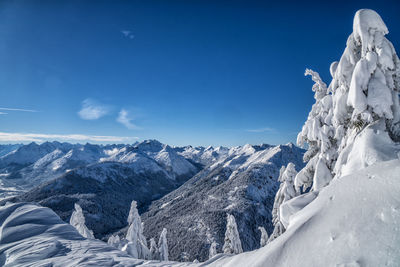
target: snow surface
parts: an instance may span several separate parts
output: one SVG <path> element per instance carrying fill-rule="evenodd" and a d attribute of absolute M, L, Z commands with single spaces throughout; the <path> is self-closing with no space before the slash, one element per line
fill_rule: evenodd
<path fill-rule="evenodd" d="M 400 261 L 400 185 L 399 177 L 400 171 L 400 160 L 393 160 L 376 164 L 350 175 L 333 180 L 329 185 L 321 190 L 317 198 L 293 216 L 285 233 L 263 248 L 233 256 L 219 254 L 203 264 L 180 263 L 137 260 L 99 240 L 85 239 L 70 225 L 66 224 L 50 209 L 31 204 L 21 203 L 0 207 L 0 264 L 7 266 L 42 266 L 46 264 L 53 264 L 52 266 L 168 266 L 235 266 L 341 266 L 397 266 Z"/>
<path fill-rule="evenodd" d="M 231 257 L 219 255 L 204 264 L 204 266 L 222 266 L 226 267 L 247 266 L 367 266 L 397 266 L 400 261 L 400 160 L 394 160 L 373 165 L 351 175 L 342 177 L 334 180 L 326 187 L 321 190 L 317 198 L 291 218 L 289 226 L 285 233 L 263 248 Z"/>
<path fill-rule="evenodd" d="M 63 222 L 52 210 L 32 204 L 22 203 L 0 206 L 0 265 L 8 267 L 45 266 L 63 267 L 68 266 L 140 266 L 199 266 L 195 264 L 171 262 L 147 261 L 132 258 L 127 254 L 99 240 L 91 239 L 87 239 L 80 235 L 76 229 L 72 226 Z"/>

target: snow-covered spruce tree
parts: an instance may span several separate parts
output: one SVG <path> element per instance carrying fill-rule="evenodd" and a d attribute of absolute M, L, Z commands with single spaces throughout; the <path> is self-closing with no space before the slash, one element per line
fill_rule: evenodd
<path fill-rule="evenodd" d="M 265 229 L 264 227 L 258 227 L 258 229 L 259 229 L 261 233 L 260 242 L 260 247 L 264 247 L 268 242 L 268 234 Z"/>
<path fill-rule="evenodd" d="M 338 145 L 338 158 L 334 168 L 334 176 L 339 177 L 365 167 L 377 161 L 386 160 L 390 158 L 385 147 L 400 141 L 400 105 L 399 101 L 400 83 L 400 63 L 392 44 L 385 36 L 389 31 L 380 16 L 374 10 L 362 9 L 357 12 L 354 19 L 353 30 L 347 41 L 347 46 L 339 62 L 332 63 L 333 80 L 330 85 L 333 99 L 333 124 L 335 128 L 335 135 Z"/>
<path fill-rule="evenodd" d="M 115 235 L 111 235 L 108 239 L 107 243 L 110 245 L 115 247 L 119 249 L 120 247 L 120 245 L 121 241 L 119 236 L 117 235 L 113 236 Z"/>
<path fill-rule="evenodd" d="M 217 255 L 217 243 L 214 241 L 213 241 L 210 246 L 209 251 L 209 259 L 210 259 L 216 255 Z"/>
<path fill-rule="evenodd" d="M 389 32 L 381 18 L 374 10 L 362 9 L 356 13 L 353 24 L 353 33 L 349 36 L 345 50 L 339 62 L 332 62 L 330 70 L 333 78 L 328 89 L 315 72 L 306 70 L 306 75 L 312 75 L 312 79 L 317 83 L 313 87 L 316 101 L 302 130 L 298 137 L 298 143 L 301 147 L 306 141 L 309 147 L 303 159 L 309 163 L 300 171 L 295 180 L 296 189 L 301 192 L 300 187 L 304 190 L 312 185 L 312 190 L 317 190 L 327 185 L 332 178 L 342 176 L 370 165 L 376 162 L 393 158 L 393 144 L 400 141 L 400 62 L 392 44 L 384 36 Z"/>
<path fill-rule="evenodd" d="M 321 79 L 318 73 L 308 69 L 306 69 L 305 75 L 310 75 L 315 83 L 312 89 L 315 93 L 314 97 L 316 101 L 312 108 L 302 129 L 297 138 L 297 144 L 303 147 L 305 142 L 308 143 L 308 150 L 304 155 L 304 160 L 307 164 L 297 175 L 295 182 L 297 192 L 304 191 L 312 185 L 312 190 L 317 190 L 328 184 L 332 178 L 332 170 L 337 157 L 336 148 L 336 142 L 334 138 L 334 130 L 332 124 L 332 118 L 333 114 L 332 105 L 332 97 L 326 85 Z"/>
<path fill-rule="evenodd" d="M 235 218 L 232 214 L 227 214 L 227 222 L 224 242 L 223 248 L 223 252 L 229 254 L 238 254 L 243 252 L 243 251 L 236 222 Z"/>
<path fill-rule="evenodd" d="M 161 232 L 158 244 L 160 260 L 164 261 L 168 261 L 169 259 L 168 247 L 167 240 L 167 229 L 165 228 L 163 228 L 162 232 Z"/>
<path fill-rule="evenodd" d="M 84 237 L 87 238 L 94 239 L 93 231 L 89 230 L 86 226 L 85 223 L 85 219 L 82 208 L 81 208 L 79 204 L 75 203 L 75 206 L 74 204 L 75 209 L 72 214 L 70 220 L 70 224 L 75 227 L 80 234 Z"/>
<path fill-rule="evenodd" d="M 140 216 L 139 216 L 137 208 L 137 202 L 133 200 L 131 204 L 130 211 L 128 216 L 128 220 L 129 227 L 126 236 L 126 240 L 129 242 L 124 250 L 133 257 L 141 259 L 150 259 L 150 252 L 148 248 L 146 239 L 143 234 L 143 227 Z"/>
<path fill-rule="evenodd" d="M 155 241 L 154 238 L 151 238 L 150 241 L 150 256 L 152 260 L 160 260 L 159 251 L 159 250 Z"/>
<path fill-rule="evenodd" d="M 276 194 L 273 207 L 272 214 L 272 220 L 274 227 L 273 232 L 267 241 L 270 242 L 282 234 L 286 229 L 281 221 L 280 214 L 280 206 L 287 201 L 299 195 L 295 188 L 294 182 L 297 172 L 293 163 L 289 163 L 286 167 L 282 166 L 278 180 L 280 182 L 280 186 Z"/>

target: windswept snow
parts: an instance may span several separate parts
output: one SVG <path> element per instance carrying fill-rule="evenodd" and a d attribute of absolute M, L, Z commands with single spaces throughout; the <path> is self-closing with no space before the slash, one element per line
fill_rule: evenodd
<path fill-rule="evenodd" d="M 397 266 L 400 261 L 400 183 L 399 179 L 400 171 L 400 160 L 379 163 L 347 176 L 332 181 L 329 186 L 322 189 L 316 199 L 290 218 L 290 223 L 286 232 L 265 247 L 258 250 L 245 253 L 232 257 L 226 256 L 208 261 L 204 266 L 222 266 L 226 267 L 247 266 L 259 267 L 276 266 L 382 266 Z"/>
<path fill-rule="evenodd" d="M 18 203 L 0 207 L 0 265 L 7 267 L 46 266 L 62 267 L 67 266 L 100 266 L 104 267 L 111 266 L 152 266 L 156 267 L 160 266 L 199 266 L 194 264 L 172 262 L 146 261 L 132 258 L 127 254 L 99 240 L 91 239 L 87 239 L 80 235 L 74 227 L 64 222 L 50 209 L 41 207 L 37 205 L 24 203 Z"/>

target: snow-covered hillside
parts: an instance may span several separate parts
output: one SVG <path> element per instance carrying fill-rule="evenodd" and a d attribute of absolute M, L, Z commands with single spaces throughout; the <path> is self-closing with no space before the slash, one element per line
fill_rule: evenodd
<path fill-rule="evenodd" d="M 104 267 L 111 266 L 185 266 L 190 265 L 187 263 L 175 263 L 171 262 L 147 261 L 132 258 L 127 254 L 99 240 L 91 239 L 87 239 L 81 236 L 74 227 L 64 222 L 50 209 L 30 204 L 20 203 L 18 204 L 12 204 L 0 207 L 0 265 L 8 267 L 45 266 L 63 267 L 66 266 L 100 266 Z M 197 265 L 190 264 L 192 267 Z"/>
<path fill-rule="evenodd" d="M 334 180 L 331 184 L 320 191 L 317 198 L 302 210 L 290 218 L 290 225 L 286 232 L 267 246 L 258 250 L 237 255 L 232 257 L 226 256 L 216 256 L 214 260 L 207 262 L 205 266 L 222 266 L 226 267 L 247 266 L 259 267 L 276 266 L 381 266 L 398 266 L 400 258 L 400 160 L 379 163 L 349 175 Z"/>
<path fill-rule="evenodd" d="M 0 264 L 7 266 L 39 266 L 51 263 L 55 266 L 116 266 L 170 266 L 258 266 L 267 267 L 294 266 L 298 267 L 307 266 L 397 266 L 400 261 L 400 191 L 400 160 L 379 163 L 347 176 L 334 180 L 331 184 L 320 191 L 316 199 L 297 214 L 291 218 L 291 225 L 284 234 L 263 248 L 233 256 L 219 254 L 212 259 L 200 265 L 188 263 L 146 261 L 134 259 L 101 241 L 85 239 L 71 226 L 65 223 L 50 209 L 28 204 L 13 204 L 0 207 Z"/>
<path fill-rule="evenodd" d="M 173 260 L 180 260 L 184 259 L 205 261 L 208 257 L 209 248 L 213 241 L 217 243 L 216 250 L 221 253 L 224 237 L 227 212 L 235 215 L 242 240 L 243 250 L 248 251 L 258 248 L 260 235 L 259 226 L 272 230 L 271 213 L 273 202 L 278 186 L 277 180 L 281 166 L 293 162 L 300 170 L 303 166 L 302 158 L 304 150 L 300 149 L 292 144 L 273 146 L 268 145 L 256 146 L 249 145 L 231 148 L 225 152 L 225 156 L 210 165 L 180 187 L 151 205 L 148 211 L 141 216 L 145 227 L 144 232 L 147 237 L 156 237 L 164 227 L 168 229 L 169 241 L 169 258 Z"/>

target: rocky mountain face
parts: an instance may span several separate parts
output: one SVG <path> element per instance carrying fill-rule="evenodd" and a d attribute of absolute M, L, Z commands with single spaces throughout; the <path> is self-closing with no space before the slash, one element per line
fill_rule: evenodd
<path fill-rule="evenodd" d="M 217 251 L 221 252 L 224 241 L 227 213 L 232 214 L 236 217 L 243 249 L 247 251 L 259 248 L 260 233 L 258 227 L 263 226 L 270 232 L 272 231 L 271 214 L 275 195 L 279 185 L 277 180 L 281 166 L 286 165 L 290 162 L 294 163 L 297 169 L 301 169 L 304 165 L 302 160 L 303 150 L 291 144 L 278 146 L 271 146 L 267 145 L 257 146 L 248 145 L 229 149 L 223 157 L 208 166 L 180 187 L 162 198 L 152 203 L 148 211 L 141 215 L 145 226 L 144 233 L 148 238 L 157 237 L 164 227 L 168 229 L 168 236 L 170 259 L 175 260 L 182 260 L 187 256 L 191 262 L 195 259 L 202 261 L 208 259 L 208 253 L 210 245 L 213 241 L 217 242 Z"/>

